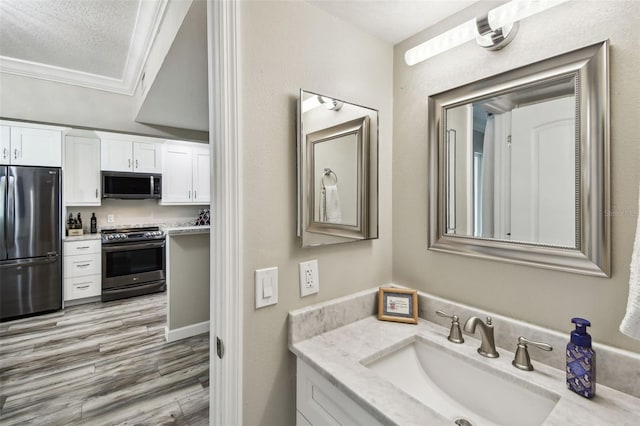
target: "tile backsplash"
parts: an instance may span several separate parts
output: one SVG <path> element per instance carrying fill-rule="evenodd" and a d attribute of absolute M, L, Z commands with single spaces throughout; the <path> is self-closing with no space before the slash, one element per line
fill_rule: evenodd
<path fill-rule="evenodd" d="M 92 213 L 96 214 L 98 229 L 125 225 L 162 224 L 193 224 L 199 215 L 200 210 L 209 207 L 200 205 L 166 206 L 159 205 L 157 200 L 137 200 L 103 199 L 101 206 L 89 207 L 67 206 L 64 221 L 69 217 L 69 213 L 73 213 L 74 217 L 80 212 L 83 222 L 84 233 L 89 233 L 90 220 Z M 108 215 L 114 215 L 114 223 L 108 223 Z"/>

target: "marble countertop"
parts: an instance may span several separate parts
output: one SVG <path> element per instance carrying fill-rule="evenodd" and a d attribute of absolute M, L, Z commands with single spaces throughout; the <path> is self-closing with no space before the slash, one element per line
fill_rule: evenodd
<path fill-rule="evenodd" d="M 161 229 L 162 229 L 170 236 L 176 235 L 193 234 L 210 233 L 210 225 L 160 225 Z"/>
<path fill-rule="evenodd" d="M 547 426 L 564 425 L 604 424 L 631 425 L 640 424 L 640 399 L 608 387 L 598 384 L 595 397 L 590 400 L 575 394 L 566 388 L 564 371 L 533 360 L 535 371 L 524 371 L 514 368 L 511 364 L 514 354 L 501 349 L 499 358 L 491 359 L 480 356 L 476 350 L 480 344 L 479 340 L 465 335 L 465 344 L 453 344 L 447 340 L 449 329 L 422 319 L 416 325 L 379 321 L 376 316 L 369 316 L 363 319 L 304 340 L 291 343 L 290 350 L 384 424 L 401 425 L 433 424 L 452 425 L 452 420 L 444 417 L 394 386 L 363 365 L 362 361 L 371 362 L 417 339 L 425 339 L 447 351 L 451 351 L 477 365 L 484 365 L 488 368 L 499 370 L 500 374 L 516 382 L 524 380 L 555 395 L 560 399 L 543 424 Z"/>

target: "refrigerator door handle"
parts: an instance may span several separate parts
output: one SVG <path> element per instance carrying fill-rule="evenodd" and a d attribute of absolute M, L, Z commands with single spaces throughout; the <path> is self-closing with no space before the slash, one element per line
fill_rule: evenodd
<path fill-rule="evenodd" d="M 10 175 L 8 177 L 8 186 L 7 209 L 7 226 L 6 245 L 8 251 L 13 246 L 15 235 L 15 177 Z"/>
<path fill-rule="evenodd" d="M 28 259 L 20 259 L 16 260 L 4 261 L 0 262 L 0 269 L 5 268 L 10 268 L 30 266 L 42 264 L 46 264 L 53 263 L 59 260 L 59 256 L 56 252 L 55 254 L 49 254 L 45 257 Z"/>
<path fill-rule="evenodd" d="M 5 227 L 5 197 L 7 182 L 6 176 L 0 176 L 0 259 L 3 259 L 7 257 Z"/>

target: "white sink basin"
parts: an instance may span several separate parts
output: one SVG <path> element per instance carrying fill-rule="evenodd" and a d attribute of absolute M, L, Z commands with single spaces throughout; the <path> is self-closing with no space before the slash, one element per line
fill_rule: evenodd
<path fill-rule="evenodd" d="M 445 417 L 462 426 L 495 425 L 541 425 L 559 400 L 559 396 L 532 384 L 468 358 L 456 352 L 422 339 L 418 339 L 380 359 L 364 364 L 385 379 Z"/>

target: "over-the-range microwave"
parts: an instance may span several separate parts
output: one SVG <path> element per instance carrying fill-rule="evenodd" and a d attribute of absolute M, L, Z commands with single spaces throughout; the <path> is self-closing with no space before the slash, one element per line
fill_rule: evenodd
<path fill-rule="evenodd" d="M 103 171 L 101 173 L 102 189 L 102 198 L 139 199 L 160 199 L 162 193 L 161 186 L 162 174 L 123 172 Z"/>

